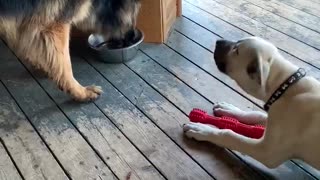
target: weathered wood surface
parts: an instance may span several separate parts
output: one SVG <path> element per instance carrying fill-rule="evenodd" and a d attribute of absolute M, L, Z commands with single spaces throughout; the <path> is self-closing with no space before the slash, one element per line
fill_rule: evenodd
<path fill-rule="evenodd" d="M 3 180 L 21 180 L 22 178 L 19 174 L 18 170 L 16 168 L 11 160 L 9 155 L 4 146 L 4 144 L 2 140 L 0 138 L 0 179 Z"/>
<path fill-rule="evenodd" d="M 249 2 L 270 12 L 274 14 L 289 20 L 295 22 L 295 23 L 311 29 L 319 33 L 320 31 L 319 23 L 320 21 L 320 17 L 315 16 L 288 5 L 280 2 L 279 0 L 247 0 L 247 2 Z M 308 3 L 310 3 L 306 1 L 302 1 Z"/>
<path fill-rule="evenodd" d="M 3 83 L 8 89 L 17 103 L 39 133 L 46 142 L 48 146 L 57 158 L 71 178 L 78 179 L 82 178 L 87 179 L 99 178 L 106 179 L 114 179 L 114 175 L 102 160 L 97 155 L 75 128 L 65 116 L 52 101 L 11 52 L 5 48 L 3 44 L 0 44 L 1 51 L 0 72 L 0 78 Z"/>
<path fill-rule="evenodd" d="M 56 180 L 64 179 L 68 179 L 64 172 L 56 161 L 51 153 L 28 121 L 15 102 L 10 96 L 4 86 L 0 82 L 0 136 L 3 142 L 11 155 L 13 160 L 20 171 L 24 179 L 58 179 Z"/>
<path fill-rule="evenodd" d="M 215 41 L 222 38 L 227 39 L 231 39 L 235 40 L 240 39 L 247 36 L 241 33 L 246 33 L 238 29 L 230 29 L 235 31 L 233 33 L 221 31 L 212 33 L 210 30 L 215 27 L 215 23 L 211 21 L 202 21 L 202 28 L 194 22 L 186 18 L 180 18 L 176 23 L 174 28 L 178 33 L 172 32 L 176 35 L 171 35 L 166 44 L 170 47 L 174 49 L 178 48 L 182 50 L 178 51 L 183 55 L 186 53 L 193 54 L 191 60 L 196 64 L 205 70 L 210 74 L 216 77 L 230 85 L 230 79 L 218 72 L 216 67 L 213 62 L 213 51 L 215 47 Z M 283 51 L 279 52 L 288 60 L 300 67 L 304 68 L 310 76 L 311 75 L 320 81 L 320 74 L 318 69 L 310 65 Z M 188 48 L 193 48 L 195 52 L 200 51 L 199 53 L 194 53 L 188 49 L 182 49 L 184 46 L 184 44 L 188 44 L 185 46 L 192 46 Z M 229 28 L 226 23 L 224 27 L 223 24 L 218 24 L 223 28 Z M 184 36 L 185 38 L 181 37 Z M 194 43 L 190 42 L 193 41 Z"/>
<path fill-rule="evenodd" d="M 248 95 L 231 80 L 218 71 L 214 63 L 212 53 L 217 39 L 224 38 L 235 40 L 252 35 L 257 35 L 269 40 L 278 46 L 282 54 L 290 61 L 307 70 L 308 74 L 320 79 L 320 39 L 319 14 L 320 3 L 316 0 L 184 0 L 183 5 L 183 17 L 179 18 L 166 44 L 160 45 L 144 44 L 136 59 L 125 64 L 113 65 L 102 63 L 95 60 L 83 50 L 75 51 L 73 58 L 73 69 L 75 76 L 82 84 L 89 85 L 94 84 L 101 85 L 105 93 L 94 103 L 75 103 L 65 94 L 59 91 L 54 84 L 27 65 L 23 66 L 4 44 L 0 43 L 0 137 L 3 142 L 0 146 L 0 168 L 0 179 L 10 178 L 19 179 L 215 179 L 320 179 L 320 172 L 299 161 L 289 161 L 275 169 L 269 169 L 249 157 L 236 152 L 229 151 L 208 143 L 201 143 L 184 138 L 181 126 L 188 121 L 188 114 L 192 108 L 199 107 L 210 112 L 213 102 L 226 101 L 248 110 L 261 110 L 262 103 Z M 79 56 L 80 52 L 85 58 Z"/>
<path fill-rule="evenodd" d="M 148 116 L 163 131 L 174 141 L 190 155 L 205 169 L 215 177 L 219 179 L 257 179 L 259 176 L 243 164 L 237 157 L 233 156 L 228 152 L 224 151 L 220 148 L 207 144 L 202 144 L 191 141 L 183 137 L 181 126 L 189 121 L 185 113 L 174 106 L 180 106 L 183 104 L 173 104 L 155 90 L 153 88 L 153 83 L 149 85 L 142 79 L 133 72 L 125 65 L 108 65 L 94 61 L 90 61 L 108 80 L 136 106 Z M 197 98 L 200 99 L 202 98 L 192 90 L 186 88 L 184 92 L 180 92 L 180 88 L 183 84 L 173 77 L 165 70 L 148 63 L 150 59 L 140 52 L 139 55 L 132 63 L 138 63 L 135 65 L 152 72 L 146 73 L 146 75 L 153 79 L 157 79 L 160 87 L 173 97 L 182 100 L 190 101 L 190 103 L 184 103 L 191 109 L 191 102 L 198 104 L 197 103 Z M 211 104 L 204 101 L 198 101 L 199 107 L 210 110 Z M 184 98 L 184 93 L 189 94 L 188 98 Z M 157 71 L 157 76 L 154 76 L 153 71 Z M 127 65 L 131 67 L 131 62 Z M 167 83 L 171 84 L 172 86 L 168 85 Z"/>
<path fill-rule="evenodd" d="M 135 147 L 126 137 L 100 110 L 94 103 L 90 103 L 80 104 L 71 102 L 70 97 L 55 88 L 55 86 L 49 80 L 41 78 L 34 72 L 36 78 L 47 92 L 60 108 L 79 130 L 87 140 L 96 150 L 106 162 L 112 171 L 121 179 L 125 179 L 130 174 L 130 179 L 163 179 L 162 175 L 157 171 L 154 167 Z M 73 66 L 73 70 L 76 76 L 81 80 L 85 80 L 88 82 L 94 77 L 99 76 L 98 72 L 91 71 L 87 71 L 89 64 L 81 65 L 74 63 Z M 76 63 L 79 57 L 74 57 Z"/>
<path fill-rule="evenodd" d="M 131 142 L 135 144 L 138 149 L 149 159 L 156 168 L 163 173 L 166 178 L 171 179 L 212 179 L 212 177 L 195 162 L 178 146 L 152 121 L 147 117 L 133 104 L 108 81 L 102 77 L 97 78 L 98 72 L 91 68 L 83 61 L 74 62 L 82 66 L 84 71 L 92 73 L 93 76 L 96 73 L 94 83 L 101 85 L 106 95 L 100 97 L 95 103 L 113 122 L 121 131 L 125 133 L 127 138 L 129 138 Z M 91 78 L 81 78 L 79 73 L 80 80 L 85 83 L 93 82 Z M 125 87 L 131 89 L 139 87 L 134 84 L 130 83 Z M 150 106 L 157 108 L 156 104 L 151 103 Z M 93 59 L 91 63 L 99 63 Z M 101 64 L 106 65 L 104 63 L 100 63 Z M 117 79 L 121 81 L 121 78 Z"/>
<path fill-rule="evenodd" d="M 245 36 L 253 35 L 261 37 L 270 41 L 281 49 L 304 61 L 313 65 L 320 68 L 320 51 L 312 47 L 285 34 L 275 30 L 261 23 L 246 16 L 224 6 L 212 0 L 185 0 L 183 6 L 184 10 L 183 15 L 202 25 L 205 22 L 210 22 L 211 24 L 216 23 L 215 27 L 211 27 L 212 32 L 216 32 L 218 33 L 222 31 L 226 32 L 231 31 L 231 34 L 236 35 L 239 33 Z M 220 24 L 230 27 L 226 28 L 221 28 Z M 236 32 L 240 29 L 244 31 Z"/>
<path fill-rule="evenodd" d="M 270 30 L 274 28 L 273 34 L 277 34 L 277 31 L 286 34 L 286 35 L 303 43 L 313 47 L 319 50 L 320 48 L 320 27 L 318 26 L 319 18 L 314 19 L 314 21 L 308 20 L 312 22 L 304 21 L 309 24 L 317 27 L 312 28 L 317 30 L 315 31 L 313 30 L 282 17 L 277 15 L 262 8 L 252 4 L 245 0 L 213 0 L 217 3 L 225 7 L 252 19 L 258 22 L 258 24 L 266 25 Z M 291 46 L 288 43 L 287 46 Z M 295 47 L 295 44 L 291 45 Z M 302 18 L 299 19 L 303 20 Z"/>
<path fill-rule="evenodd" d="M 318 0 L 279 0 L 279 2 L 280 2 L 287 5 L 300 10 L 302 11 L 318 17 L 320 17 L 320 4 Z M 269 0 L 264 0 L 267 1 Z"/>

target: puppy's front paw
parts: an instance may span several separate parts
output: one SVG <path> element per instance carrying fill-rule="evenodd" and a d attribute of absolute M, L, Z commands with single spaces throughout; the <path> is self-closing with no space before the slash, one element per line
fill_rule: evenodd
<path fill-rule="evenodd" d="M 218 103 L 213 106 L 213 114 L 216 116 L 227 116 L 235 118 L 243 117 L 242 116 L 246 113 L 237 107 L 231 104 L 226 103 L 222 102 L 223 103 Z"/>
<path fill-rule="evenodd" d="M 220 109 L 228 110 L 233 111 L 240 111 L 242 110 L 237 107 L 231 104 L 224 102 L 218 102 L 220 103 L 216 103 L 213 107 L 213 110 Z"/>
<path fill-rule="evenodd" d="M 215 134 L 219 129 L 216 127 L 215 126 L 198 123 L 189 123 L 185 125 L 184 124 L 183 128 L 185 135 L 190 138 L 193 138 L 199 141 L 209 141 L 211 135 Z"/>

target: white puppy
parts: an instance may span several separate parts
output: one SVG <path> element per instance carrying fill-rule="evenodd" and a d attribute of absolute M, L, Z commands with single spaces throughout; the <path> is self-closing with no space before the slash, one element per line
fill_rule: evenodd
<path fill-rule="evenodd" d="M 196 123 L 189 123 L 184 126 L 184 131 L 188 137 L 201 141 L 208 141 L 223 147 L 249 155 L 270 168 L 275 168 L 287 160 L 295 158 L 303 160 L 319 170 L 320 168 L 320 143 L 316 142 L 320 139 L 320 83 L 312 77 L 306 76 L 303 70 L 292 64 L 281 56 L 276 47 L 270 43 L 258 37 L 249 37 L 236 42 L 232 42 L 223 40 L 217 41 L 214 55 L 217 66 L 219 70 L 235 80 L 240 87 L 250 94 L 266 103 L 265 109 L 269 114 L 265 114 L 258 112 L 245 112 L 227 103 L 219 103 L 213 109 L 215 114 L 219 116 L 232 116 L 247 124 L 263 124 L 267 127 L 262 138 L 258 139 L 251 139 L 238 134 L 230 130 L 219 129 L 213 126 Z"/>

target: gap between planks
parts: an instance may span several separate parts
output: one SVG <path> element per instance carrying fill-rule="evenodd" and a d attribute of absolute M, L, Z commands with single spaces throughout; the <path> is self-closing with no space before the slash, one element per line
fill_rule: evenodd
<path fill-rule="evenodd" d="M 227 24 L 232 29 L 241 30 L 245 36 L 251 35 L 250 36 L 254 35 L 259 36 L 270 41 L 280 48 L 282 51 L 286 52 L 311 65 L 319 69 L 320 69 L 320 51 L 298 41 L 280 32 L 274 30 L 266 26 L 261 23 L 232 10 L 211 0 L 184 0 L 183 5 L 183 15 L 196 22 L 208 21 L 212 20 L 221 24 Z M 205 16 L 207 19 L 198 19 L 199 16 Z M 220 27 L 215 27 L 215 30 L 221 31 L 222 29 L 216 29 Z M 224 30 L 228 31 L 227 29 L 223 29 Z"/>

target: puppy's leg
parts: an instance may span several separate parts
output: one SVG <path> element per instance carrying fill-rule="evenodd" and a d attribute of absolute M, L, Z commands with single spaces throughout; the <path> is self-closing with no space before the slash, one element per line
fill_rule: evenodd
<path fill-rule="evenodd" d="M 255 125 L 256 124 L 265 125 L 267 120 L 267 114 L 262 112 L 256 111 L 244 111 L 233 105 L 223 102 L 221 103 L 216 103 L 218 104 L 214 105 L 213 110 L 214 115 L 219 116 L 227 116 L 232 117 L 237 119 L 241 122 L 247 124 Z"/>
<path fill-rule="evenodd" d="M 195 139 L 199 141 L 205 141 L 210 142 L 219 146 L 240 152 L 250 156 L 254 158 L 264 164 L 268 167 L 273 168 L 278 166 L 281 162 L 282 158 L 277 156 L 274 152 L 276 151 L 274 147 L 269 143 L 268 143 L 263 139 L 252 139 L 238 134 L 230 130 L 224 129 L 219 129 L 213 126 L 199 123 L 189 123 L 184 125 L 183 129 L 187 137 Z"/>
<path fill-rule="evenodd" d="M 49 77 L 55 81 L 60 89 L 69 94 L 76 100 L 81 101 L 95 100 L 102 91 L 100 87 L 92 86 L 84 87 L 78 83 L 73 76 L 72 68 L 70 59 L 69 48 L 69 42 L 70 24 L 54 24 L 41 30 L 36 29 L 32 29 L 28 31 L 20 37 L 19 55 L 25 57 L 34 65 L 38 67 L 48 73 Z M 33 34 L 32 38 L 29 37 Z"/>
<path fill-rule="evenodd" d="M 233 131 L 226 129 L 220 129 L 214 126 L 198 123 L 189 123 L 185 125 L 184 125 L 183 129 L 187 137 L 197 139 L 195 140 L 201 141 L 205 141 L 210 142 L 222 147 L 228 148 L 232 150 L 236 150 L 247 154 L 255 154 L 256 152 L 255 148 L 257 148 L 259 143 L 260 143 L 260 140 L 253 139 L 249 138 L 246 137 L 233 132 Z"/>

